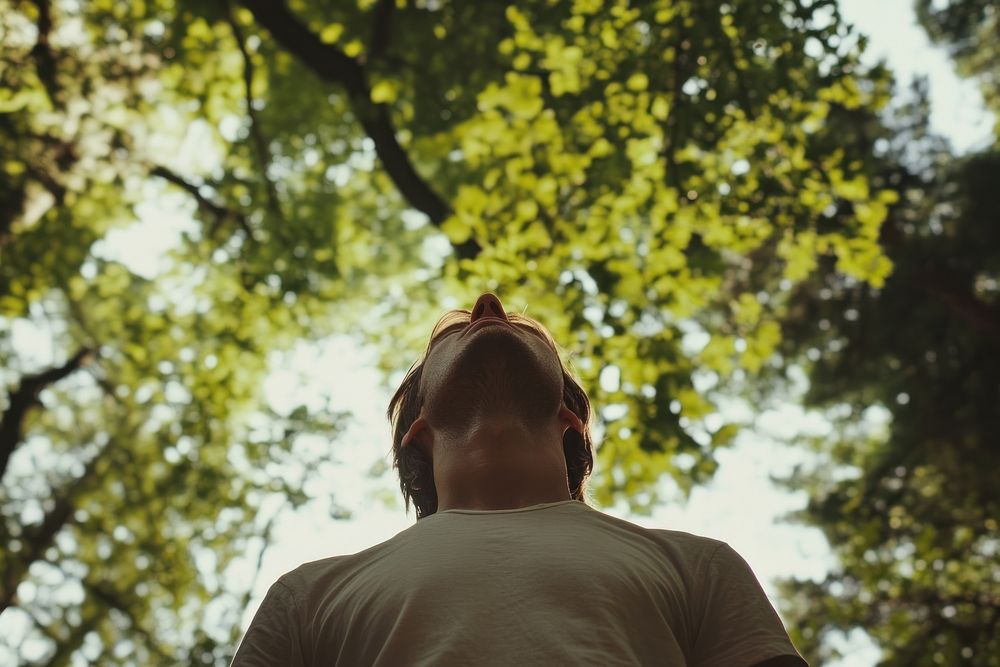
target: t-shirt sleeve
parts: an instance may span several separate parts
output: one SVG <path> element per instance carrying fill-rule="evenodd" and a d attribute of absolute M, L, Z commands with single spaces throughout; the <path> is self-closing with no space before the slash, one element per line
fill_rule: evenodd
<path fill-rule="evenodd" d="M 290 667 L 306 667 L 300 639 L 300 630 L 293 593 L 285 584 L 278 580 L 269 589 L 244 636 L 234 657 L 230 667 L 272 667 L 280 665 Z"/>
<path fill-rule="evenodd" d="M 724 542 L 715 550 L 708 563 L 701 591 L 701 614 L 696 616 L 697 629 L 692 662 L 693 667 L 751 667 L 762 661 L 786 655 L 799 657 L 778 616 L 748 564 L 732 547 Z"/>

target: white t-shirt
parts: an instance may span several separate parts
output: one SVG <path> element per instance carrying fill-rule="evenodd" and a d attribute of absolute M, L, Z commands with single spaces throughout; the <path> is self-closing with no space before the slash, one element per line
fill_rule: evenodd
<path fill-rule="evenodd" d="M 772 657 L 798 655 L 749 566 L 727 543 L 678 531 L 645 528 L 606 514 L 574 499 L 508 510 L 444 510 L 420 520 L 391 539 L 360 552 L 306 563 L 280 577 L 270 588 L 236 652 L 232 667 L 483 665 L 554 665 L 748 667 Z"/>

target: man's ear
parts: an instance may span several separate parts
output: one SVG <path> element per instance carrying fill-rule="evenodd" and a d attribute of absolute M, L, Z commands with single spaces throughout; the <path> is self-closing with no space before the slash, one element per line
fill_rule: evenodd
<path fill-rule="evenodd" d="M 433 436 L 426 418 L 421 416 L 413 422 L 401 440 L 401 447 L 413 446 L 430 459 L 432 459 L 432 448 Z"/>
<path fill-rule="evenodd" d="M 566 430 L 571 428 L 579 433 L 583 435 L 584 429 L 583 424 L 579 417 L 563 403 L 560 406 L 558 413 L 558 418 L 561 424 L 561 431 L 564 436 Z"/>

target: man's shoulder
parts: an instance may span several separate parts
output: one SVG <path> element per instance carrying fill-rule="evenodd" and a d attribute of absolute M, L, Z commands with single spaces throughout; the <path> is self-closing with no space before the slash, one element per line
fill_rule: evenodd
<path fill-rule="evenodd" d="M 685 531 L 659 528 L 645 528 L 660 539 L 692 549 L 706 551 L 714 551 L 725 543 L 721 540 Z"/>
<path fill-rule="evenodd" d="M 276 581 L 275 585 L 287 590 L 297 597 L 312 586 L 316 580 L 321 579 L 330 571 L 342 567 L 344 556 L 336 556 L 303 563 L 291 570 L 284 572 Z"/>
<path fill-rule="evenodd" d="M 325 582 L 331 582 L 344 579 L 349 574 L 369 561 L 373 552 L 383 545 L 379 544 L 354 554 L 338 555 L 305 562 L 293 569 L 282 574 L 276 581 L 298 596 L 307 591 L 313 590 L 316 586 Z"/>
<path fill-rule="evenodd" d="M 604 522 L 656 542 L 673 550 L 679 550 L 689 553 L 705 554 L 710 555 L 725 543 L 717 539 L 685 531 L 661 528 L 642 526 L 631 521 L 591 508 L 598 514 Z"/>

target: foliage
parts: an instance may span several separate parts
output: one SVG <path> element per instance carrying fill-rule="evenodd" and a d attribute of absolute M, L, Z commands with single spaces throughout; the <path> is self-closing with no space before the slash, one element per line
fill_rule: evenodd
<path fill-rule="evenodd" d="M 861 140 L 885 142 L 882 158 L 872 160 L 873 179 L 896 184 L 902 195 L 882 225 L 879 239 L 896 268 L 881 289 L 860 283 L 828 270 L 798 287 L 783 324 L 782 355 L 807 369 L 809 389 L 802 401 L 809 407 L 826 408 L 834 429 L 815 443 L 820 463 L 785 480 L 792 488 L 809 490 L 810 502 L 795 518 L 823 529 L 837 557 L 837 566 L 821 581 L 785 581 L 783 587 L 797 645 L 818 665 L 835 655 L 828 637 L 835 631 L 865 630 L 884 651 L 879 665 L 1000 665 L 1000 540 L 996 434 L 1000 425 L 1000 259 L 1000 213 L 994 191 L 1000 175 L 1000 154 L 989 152 L 956 159 L 927 130 L 926 84 L 917 84 L 911 103 L 899 105 L 896 130 L 883 137 L 858 135 Z"/>
<path fill-rule="evenodd" d="M 448 112 L 448 126 L 413 138 L 413 154 L 436 166 L 435 181 L 455 210 L 440 226 L 454 245 L 472 242 L 483 249 L 476 257 L 444 262 L 440 277 L 429 276 L 424 286 L 466 304 L 482 289 L 499 289 L 512 303 L 528 305 L 570 349 L 597 405 L 607 406 L 599 465 L 606 472 L 595 489 L 600 503 L 626 498 L 634 511 L 646 511 L 659 499 L 654 486 L 666 473 L 685 491 L 709 478 L 715 469 L 714 448 L 729 443 L 737 425 L 719 423 L 711 390 L 698 392 L 692 379 L 697 368 L 718 388 L 735 375 L 757 372 L 768 360 L 779 336 L 775 319 L 782 306 L 782 291 L 807 275 L 817 254 L 834 255 L 841 270 L 879 284 L 890 269 L 873 238 L 891 192 L 872 191 L 855 171 L 860 157 L 828 131 L 827 119 L 842 109 L 877 108 L 885 102 L 885 79 L 879 70 L 858 84 L 857 49 L 843 44 L 844 28 L 835 21 L 818 28 L 812 18 L 833 7 L 827 2 L 787 14 L 784 4 L 732 4 L 710 13 L 702 3 L 651 4 L 577 3 L 574 16 L 549 5 L 509 7 L 494 38 L 442 25 L 440 50 L 497 67 L 471 105 Z M 403 309 L 383 311 L 376 340 L 391 353 L 383 367 L 393 371 L 406 363 L 426 332 L 412 324 L 429 318 L 424 299 L 415 298 Z M 398 81 L 400 117 L 421 119 L 421 81 L 448 77 L 426 69 Z M 845 212 L 818 229 L 816 217 L 838 199 L 855 200 L 865 216 Z M 691 346 L 696 331 L 711 333 L 704 348 Z M 809 41 L 827 60 L 806 57 L 803 44 Z M 402 330 L 413 346 L 391 348 Z M 456 82 L 451 94 L 460 101 L 464 90 Z M 502 58 L 477 56 L 497 49 Z M 411 26 L 407 9 L 398 18 Z"/>
<path fill-rule="evenodd" d="M 304 431 L 335 439 L 344 416 L 305 409 L 275 415 L 260 395 L 270 353 L 302 339 L 347 332 L 378 347 L 388 382 L 414 359 L 442 306 L 467 304 L 483 289 L 498 290 L 507 304 L 528 306 L 567 348 L 600 413 L 596 500 L 625 500 L 639 513 L 661 501 L 664 477 L 685 492 L 713 476 L 716 450 L 729 444 L 741 425 L 723 423 L 717 397 L 730 384 L 773 369 L 789 295 L 822 266 L 880 289 L 893 267 L 877 235 L 896 196 L 893 185 L 870 180 L 869 143 L 846 141 L 843 128 L 869 122 L 890 98 L 887 72 L 858 64 L 864 44 L 849 33 L 831 0 L 806 1 L 491 3 L 360 0 L 356 2 L 174 1 L 64 3 L 6 1 L 0 13 L 0 150 L 0 311 L 5 327 L 36 325 L 60 358 L 49 375 L 7 336 L 0 336 L 5 381 L 10 385 L 4 443 L 15 461 L 45 460 L 52 469 L 10 468 L 2 480 L 4 623 L 17 611 L 27 616 L 51 649 L 41 657 L 56 665 L 79 653 L 104 664 L 225 663 L 233 648 L 241 599 L 221 599 L 217 576 L 268 527 L 256 518 L 268 493 L 305 503 L 304 480 L 316 466 L 295 445 Z M 194 222 L 162 271 L 107 256 L 109 234 L 180 198 Z M 40 377 L 63 377 L 36 392 Z"/>
<path fill-rule="evenodd" d="M 1000 9 L 993 0 L 915 0 L 918 19 L 932 40 L 945 46 L 956 63 L 959 74 L 976 79 L 980 83 L 987 104 L 995 114 L 1000 114 L 1000 49 L 997 38 L 1000 27 Z M 1000 126 L 994 134 L 1000 137 Z"/>
<path fill-rule="evenodd" d="M 0 277 L 0 366 L 9 389 L 3 420 L 0 550 L 0 609 L 11 629 L 19 610 L 50 647 L 45 664 L 67 664 L 74 652 L 110 664 L 216 664 L 230 657 L 250 590 L 223 590 L 218 577 L 237 556 L 253 558 L 267 534 L 265 500 L 271 495 L 295 507 L 306 501 L 303 479 L 275 477 L 283 460 L 304 466 L 294 445 L 301 434 L 313 431 L 336 437 L 344 416 L 303 410 L 278 415 L 260 401 L 259 388 L 270 350 L 286 346 L 327 317 L 305 295 L 288 304 L 241 261 L 229 262 L 224 245 L 210 242 L 211 231 L 238 222 L 232 213 L 202 206 L 203 232 L 191 234 L 178 253 L 174 269 L 151 280 L 106 257 L 97 241 L 143 215 L 150 201 L 167 201 L 169 165 L 158 161 L 184 124 L 160 66 L 139 37 L 107 27 L 102 40 L 80 34 L 78 16 L 60 15 L 46 3 L 3 8 L 3 91 L 11 91 L 0 114 L 4 198 Z M 28 322 L 70 360 L 59 384 L 35 383 L 36 353 L 14 348 L 9 332 Z M 6 466 L 10 455 L 45 465 Z"/>

